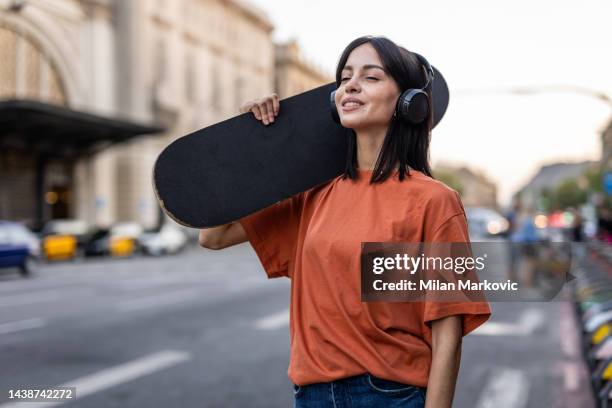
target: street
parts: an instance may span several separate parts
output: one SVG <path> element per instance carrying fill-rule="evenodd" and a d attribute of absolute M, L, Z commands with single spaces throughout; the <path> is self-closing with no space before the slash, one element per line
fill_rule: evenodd
<path fill-rule="evenodd" d="M 219 252 L 192 247 L 178 255 L 157 258 L 103 259 L 44 264 L 30 280 L 8 272 L 0 275 L 0 389 L 6 397 L 6 389 L 38 388 L 65 385 L 76 386 L 76 400 L 62 405 L 69 407 L 291 407 L 293 395 L 287 373 L 289 358 L 288 306 L 290 281 L 284 278 L 268 280 L 249 244 L 242 244 Z M 593 406 L 584 366 L 581 359 L 573 313 L 570 302 L 524 303 L 492 303 L 492 320 L 464 339 L 462 361 L 454 406 L 462 408 L 583 407 Z M 12 406 L 6 399 L 0 402 L 0 408 Z"/>

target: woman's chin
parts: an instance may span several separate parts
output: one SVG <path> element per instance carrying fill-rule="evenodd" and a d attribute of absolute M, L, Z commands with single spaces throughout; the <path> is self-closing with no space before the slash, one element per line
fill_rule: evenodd
<path fill-rule="evenodd" d="M 363 121 L 361 120 L 356 120 L 353 118 L 344 118 L 340 121 L 343 127 L 351 129 L 356 130 L 361 127 L 363 127 Z"/>

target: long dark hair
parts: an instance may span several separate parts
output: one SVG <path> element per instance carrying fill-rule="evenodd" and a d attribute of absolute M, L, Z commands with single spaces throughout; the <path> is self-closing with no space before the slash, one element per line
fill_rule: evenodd
<path fill-rule="evenodd" d="M 371 178 L 370 183 L 383 182 L 394 172 L 395 165 L 399 162 L 399 179 L 403 180 L 406 175 L 410 175 L 407 165 L 433 178 L 429 163 L 429 149 L 433 119 L 433 108 L 431 104 L 431 84 L 426 90 L 429 96 L 429 115 L 421 124 L 411 125 L 394 116 L 391 120 L 386 134 Z M 336 84 L 338 88 L 341 83 L 341 74 L 351 52 L 360 45 L 370 43 L 377 52 L 387 73 L 394 79 L 400 89 L 400 93 L 409 88 L 420 88 L 426 83 L 426 77 L 422 65 L 414 54 L 385 37 L 379 36 L 363 36 L 352 41 L 344 50 L 339 60 L 336 71 Z M 347 129 L 349 136 L 346 168 L 342 178 L 356 179 L 358 175 L 357 170 L 357 147 L 356 134 L 353 129 Z"/>

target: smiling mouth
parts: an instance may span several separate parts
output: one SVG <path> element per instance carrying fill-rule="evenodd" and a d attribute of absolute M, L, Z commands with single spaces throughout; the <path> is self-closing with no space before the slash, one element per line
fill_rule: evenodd
<path fill-rule="evenodd" d="M 364 105 L 357 102 L 349 102 L 342 105 L 342 109 L 345 111 L 352 111 L 358 109 Z"/>

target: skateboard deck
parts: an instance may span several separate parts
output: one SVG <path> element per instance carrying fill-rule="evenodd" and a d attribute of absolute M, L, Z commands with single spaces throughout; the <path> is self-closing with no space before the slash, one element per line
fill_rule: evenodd
<path fill-rule="evenodd" d="M 339 176 L 345 170 L 349 131 L 333 121 L 330 108 L 330 94 L 337 88 L 334 82 L 292 97 L 281 100 L 279 113 L 274 122 L 266 126 L 248 112 L 201 129 L 173 141 L 159 155 L 153 168 L 153 187 L 161 207 L 168 216 L 178 223 L 191 228 L 204 228 L 222 225 L 239 219 L 282 200 Z M 445 111 L 448 103 L 448 89 L 443 78 L 434 68 L 436 76 L 432 85 L 434 113 L 434 126 L 439 122 Z M 436 93 L 443 96 L 436 99 Z"/>

